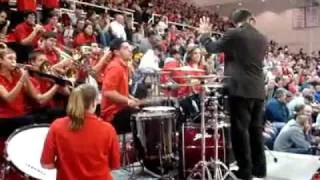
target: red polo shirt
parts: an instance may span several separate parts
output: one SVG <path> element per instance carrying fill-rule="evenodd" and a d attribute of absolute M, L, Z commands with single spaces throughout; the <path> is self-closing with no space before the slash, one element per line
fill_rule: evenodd
<path fill-rule="evenodd" d="M 21 22 L 23 23 L 18 24 L 15 29 L 15 38 L 17 42 L 20 42 L 27 37 L 33 32 L 33 27 L 27 23 L 25 22 Z M 37 35 L 32 42 L 32 45 L 35 47 L 37 47 L 38 43 L 39 38 L 40 40 L 40 35 Z"/>
<path fill-rule="evenodd" d="M 128 83 L 129 79 L 129 69 L 126 63 L 119 57 L 114 57 L 111 61 L 106 67 L 104 75 L 105 75 L 102 86 L 102 94 L 103 94 L 107 91 L 111 91 L 115 90 L 116 91 L 122 95 L 128 97 L 129 93 L 129 87 Z M 106 96 L 103 96 L 101 106 L 101 114 L 102 118 L 106 121 L 111 121 L 114 117 L 115 114 L 121 110 L 127 105 L 125 104 L 120 104 L 113 102 L 105 97 Z"/>
<path fill-rule="evenodd" d="M 74 40 L 74 47 L 77 47 L 90 44 L 96 42 L 96 38 L 95 35 L 89 36 L 82 32 L 78 34 L 77 34 Z"/>
<path fill-rule="evenodd" d="M 92 114 L 88 113 L 85 116 L 84 124 L 81 129 L 74 131 L 70 129 L 71 119 L 68 117 L 60 118 L 54 121 L 50 128 L 46 138 L 42 154 L 41 161 L 42 164 L 55 164 L 57 171 L 57 180 L 111 180 L 113 179 L 110 173 L 111 170 L 120 168 L 120 151 L 118 139 L 115 130 L 112 125 L 103 121 Z"/>
<path fill-rule="evenodd" d="M 46 8 L 50 9 L 59 8 L 59 1 L 61 0 L 42 0 L 42 5 Z"/>
<path fill-rule="evenodd" d="M 21 12 L 30 11 L 36 12 L 37 4 L 36 5 L 36 0 L 17 0 L 17 5 L 18 11 L 23 11 Z"/>
<path fill-rule="evenodd" d="M 6 118 L 17 117 L 21 116 L 26 115 L 26 98 L 24 89 L 22 88 L 21 90 L 13 100 L 9 103 L 0 98 L 0 118 Z M 14 88 L 20 79 L 21 76 L 17 74 L 12 74 L 14 80 L 10 81 L 4 76 L 0 74 L 0 85 L 2 86 L 9 92 Z"/>

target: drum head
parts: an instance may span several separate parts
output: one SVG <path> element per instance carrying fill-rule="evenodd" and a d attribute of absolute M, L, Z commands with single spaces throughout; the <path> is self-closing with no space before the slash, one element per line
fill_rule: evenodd
<path fill-rule="evenodd" d="M 25 174 L 33 178 L 47 180 L 56 180 L 56 170 L 46 170 L 41 167 L 40 160 L 42 153 L 44 142 L 49 129 L 49 125 L 33 125 L 31 126 L 27 126 L 18 130 L 11 135 L 8 139 L 6 143 L 6 147 L 5 151 L 7 156 L 7 161 L 11 162 L 16 168 Z"/>
<path fill-rule="evenodd" d="M 152 120 L 156 120 L 173 119 L 175 114 L 170 112 L 165 112 L 159 111 L 161 112 L 157 111 L 158 112 L 150 111 L 151 112 L 145 111 L 147 112 L 140 112 L 132 115 L 132 118 L 133 116 L 135 120 L 139 121 L 143 120 L 141 121 Z"/>
<path fill-rule="evenodd" d="M 146 111 L 161 112 L 166 112 L 175 111 L 175 108 L 174 107 L 166 106 L 152 106 L 148 107 L 145 107 L 141 110 Z"/>

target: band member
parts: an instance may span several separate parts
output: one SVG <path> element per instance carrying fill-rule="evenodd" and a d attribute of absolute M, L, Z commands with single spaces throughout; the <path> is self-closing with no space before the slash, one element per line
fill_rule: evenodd
<path fill-rule="evenodd" d="M 98 100 L 98 91 L 92 86 L 87 84 L 83 84 L 74 89 L 71 93 L 67 107 L 67 117 L 61 118 L 54 121 L 50 128 L 45 141 L 41 159 L 41 164 L 43 168 L 51 169 L 56 167 L 57 171 L 57 180 L 81 180 L 79 179 L 109 180 L 113 179 L 110 172 L 112 170 L 120 168 L 120 151 L 118 139 L 115 130 L 110 124 L 103 121 L 94 114 Z"/>
<path fill-rule="evenodd" d="M 16 128 L 33 123 L 33 119 L 31 116 L 27 116 L 28 112 L 26 110 L 26 98 L 27 94 L 25 91 L 25 87 L 29 78 L 27 70 L 21 69 L 17 70 L 15 65 L 16 61 L 16 57 L 15 52 L 10 49 L 2 49 L 0 52 L 0 136 L 8 137 Z"/>
<path fill-rule="evenodd" d="M 252 13 L 247 10 L 239 9 L 234 12 L 231 19 L 236 23 L 237 27 L 226 32 L 222 38 L 217 41 L 213 42 L 210 37 L 211 26 L 208 18 L 201 18 L 199 30 L 202 36 L 199 41 L 206 47 L 207 52 L 212 53 L 217 53 L 224 52 L 226 56 L 225 63 L 225 74 L 231 77 L 227 80 L 230 104 L 231 128 L 232 146 L 239 170 L 234 174 L 239 178 L 249 180 L 253 176 L 261 178 L 266 177 L 266 160 L 264 152 L 263 138 L 262 134 L 263 130 L 263 122 L 262 117 L 265 94 L 264 84 L 263 61 L 267 47 L 267 40 L 250 22 L 254 19 Z"/>
<path fill-rule="evenodd" d="M 131 131 L 130 120 L 131 108 L 136 108 L 139 104 L 138 100 L 133 98 L 129 94 L 129 74 L 128 61 L 132 58 L 132 54 L 131 45 L 127 42 L 117 38 L 111 42 L 110 50 L 113 54 L 113 56 L 105 70 L 105 76 L 103 81 L 102 90 L 102 94 L 101 115 L 105 121 L 111 122 L 114 126 L 118 134 L 122 134 Z"/>
<path fill-rule="evenodd" d="M 95 73 L 98 84 L 101 85 L 104 78 L 104 69 L 105 69 L 107 64 L 110 60 L 111 58 L 111 54 L 109 50 L 106 50 L 102 52 L 101 47 L 100 49 L 97 43 L 93 43 L 91 44 L 92 50 L 89 58 L 90 64 Z"/>
<path fill-rule="evenodd" d="M 41 45 L 39 49 L 40 49 L 46 54 L 48 61 L 51 65 L 57 64 L 58 63 L 60 58 L 58 52 L 55 51 L 54 47 L 58 46 L 57 45 L 57 34 L 54 32 L 45 32 L 43 35 L 42 41 Z"/>
<path fill-rule="evenodd" d="M 29 114 L 32 115 L 28 105 L 28 97 L 35 101 L 36 103 L 43 104 L 47 103 L 53 96 L 57 90 L 59 86 L 54 84 L 48 91 L 44 93 L 40 93 L 33 84 L 31 79 L 27 71 L 21 68 L 17 69 L 16 62 L 16 53 L 10 49 L 2 49 L 0 53 L 0 65 L 1 69 L 0 84 L 0 91 L 1 100 L 0 111 L 0 115 L 2 126 L 5 130 L 1 131 L 2 132 L 8 133 L 21 126 L 33 122 L 29 117 L 26 118 L 22 117 Z M 16 119 L 16 123 L 12 119 Z"/>
<path fill-rule="evenodd" d="M 24 46 L 30 45 L 34 47 L 37 47 L 38 45 L 38 41 L 40 38 L 42 33 L 46 31 L 45 30 L 42 25 L 36 24 L 36 14 L 33 12 L 27 12 L 25 16 L 25 21 L 17 25 L 15 29 L 15 35 L 16 41 L 20 43 L 22 45 L 26 45 Z"/>
<path fill-rule="evenodd" d="M 33 101 L 28 101 L 30 102 L 33 114 L 37 120 L 38 123 L 51 123 L 55 119 L 59 117 L 65 116 L 64 106 L 59 106 L 59 101 L 64 100 L 66 96 L 70 95 L 70 89 L 66 86 L 60 86 L 57 91 L 50 92 L 53 87 L 55 86 L 56 82 L 52 80 L 46 78 L 35 74 L 31 77 L 31 81 L 39 93 L 43 94 L 47 93 L 51 93 L 52 98 L 45 103 L 40 104 Z M 35 51 L 30 55 L 29 60 L 34 70 L 42 72 L 46 70 L 41 70 L 43 69 L 50 68 L 47 57 L 42 51 Z M 49 67 L 44 67 L 47 63 Z M 48 69 L 46 73 L 51 73 Z"/>

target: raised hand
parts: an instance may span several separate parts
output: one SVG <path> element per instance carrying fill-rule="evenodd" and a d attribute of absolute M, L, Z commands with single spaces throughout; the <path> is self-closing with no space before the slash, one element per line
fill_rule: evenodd
<path fill-rule="evenodd" d="M 200 34 L 210 33 L 212 29 L 212 24 L 210 22 L 210 18 L 206 17 L 202 17 L 201 19 L 200 17 L 200 21 L 198 31 Z"/>

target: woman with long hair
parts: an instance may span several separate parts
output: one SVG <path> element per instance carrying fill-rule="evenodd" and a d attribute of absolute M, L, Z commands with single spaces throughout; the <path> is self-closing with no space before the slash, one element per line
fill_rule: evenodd
<path fill-rule="evenodd" d="M 42 154 L 41 163 L 43 167 L 48 169 L 55 168 L 57 169 L 57 180 L 78 180 L 82 179 L 99 180 L 111 180 L 113 179 L 110 173 L 111 170 L 120 168 L 120 153 L 119 144 L 115 130 L 111 124 L 103 121 L 94 114 L 98 101 L 98 92 L 95 87 L 87 84 L 82 84 L 73 90 L 70 95 L 67 107 L 67 116 L 56 120 L 54 122 L 51 126 L 47 136 Z"/>

